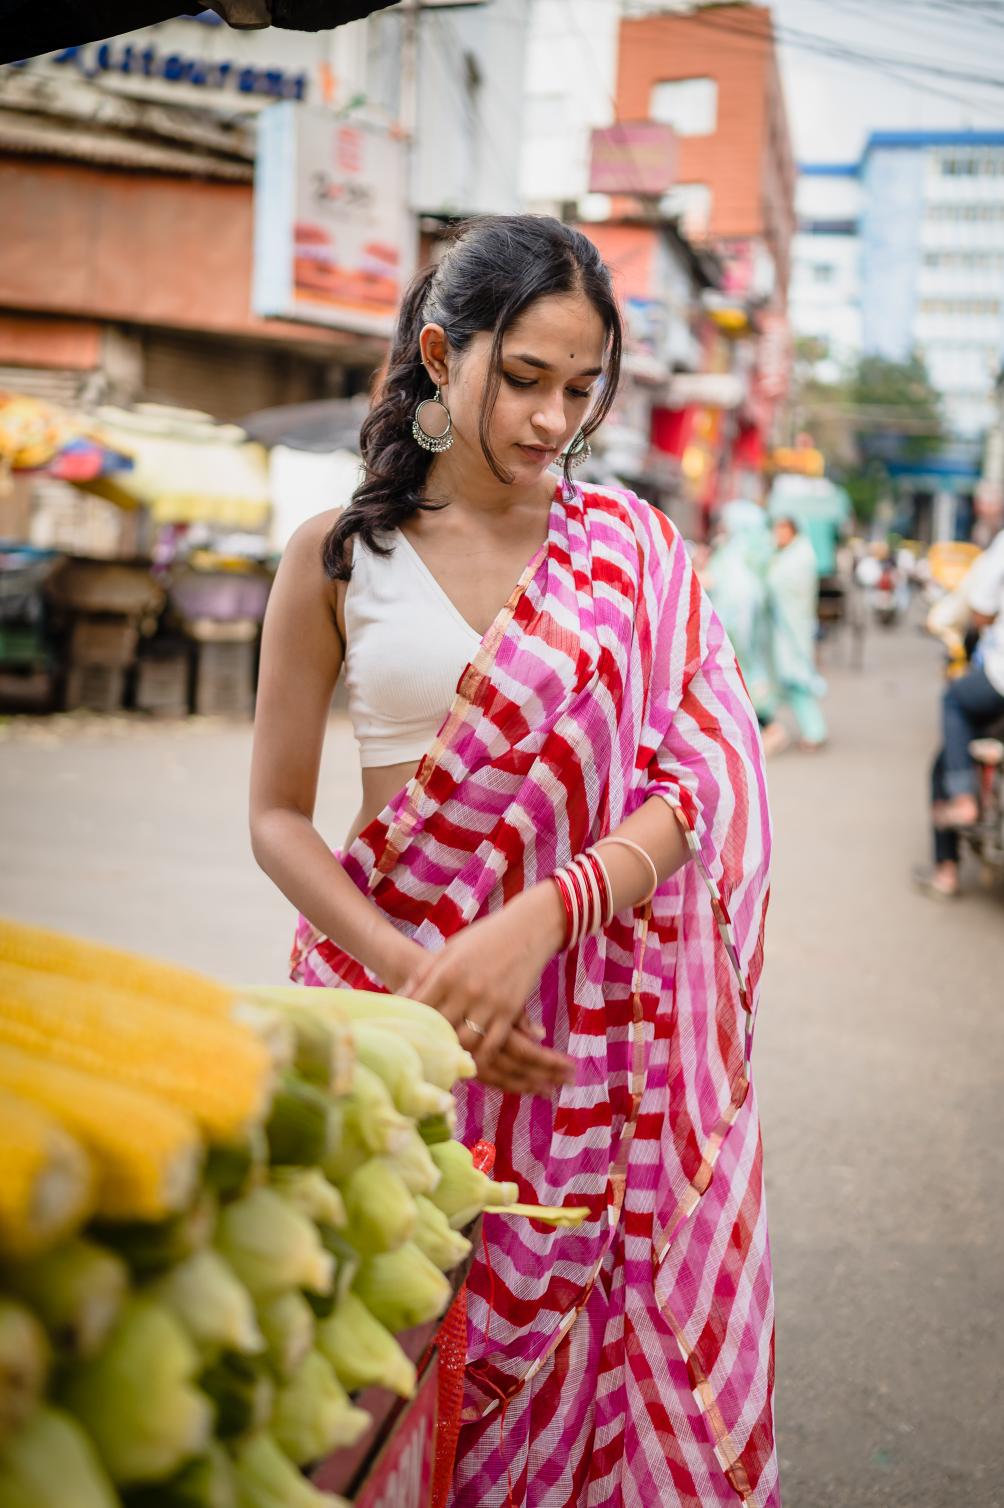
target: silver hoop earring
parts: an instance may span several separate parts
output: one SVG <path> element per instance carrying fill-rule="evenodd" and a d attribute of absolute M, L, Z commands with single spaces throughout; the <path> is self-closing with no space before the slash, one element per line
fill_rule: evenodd
<path fill-rule="evenodd" d="M 591 445 L 585 435 L 580 430 L 567 448 L 563 458 L 568 467 L 573 470 L 583 465 L 591 457 L 592 451 Z"/>
<path fill-rule="evenodd" d="M 427 451 L 438 454 L 450 448 L 454 442 L 452 418 L 447 407 L 440 398 L 440 389 L 437 385 L 434 396 L 419 403 L 415 411 L 412 426 L 413 437 L 420 446 Z M 422 421 L 423 410 L 430 409 L 439 410 L 428 415 L 425 422 L 442 426 L 433 433 Z"/>

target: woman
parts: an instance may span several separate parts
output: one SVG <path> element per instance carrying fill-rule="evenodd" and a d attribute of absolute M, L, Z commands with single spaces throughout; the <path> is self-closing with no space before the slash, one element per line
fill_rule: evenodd
<path fill-rule="evenodd" d="M 550 218 L 518 217 L 477 221 L 408 290 L 379 397 L 363 429 L 364 477 L 349 506 L 306 524 L 290 543 L 277 578 L 264 635 L 251 801 L 254 854 L 303 916 L 294 951 L 294 977 L 307 983 L 403 991 L 443 1011 L 477 1060 L 480 1080 L 459 1093 L 459 1135 L 496 1143 L 496 1175 L 517 1180 L 526 1199 L 589 1204 L 589 1220 L 572 1233 L 495 1220 L 469 1282 L 468 1373 L 452 1500 L 458 1507 L 778 1503 L 772 1422 L 772 1301 L 756 1102 L 749 1080 L 749 1051 L 761 958 L 769 836 L 758 729 L 729 647 L 670 524 L 630 494 L 571 485 L 569 470 L 615 398 L 622 330 L 607 271 L 589 240 Z M 311 823 L 318 767 L 332 689 L 343 664 L 363 768 L 364 806 L 343 850 L 333 857 Z"/>
<path fill-rule="evenodd" d="M 826 684 L 815 668 L 815 638 L 818 625 L 818 573 L 814 549 L 792 518 L 778 518 L 774 525 L 775 553 L 767 569 L 768 602 L 771 620 L 771 654 L 773 674 L 779 700 L 789 708 L 795 720 L 803 749 L 818 750 L 824 746 L 827 736 L 826 723 L 819 702 L 826 692 Z M 789 736 L 781 723 L 772 720 L 763 735 L 767 752 L 776 752 L 787 743 Z"/>
<path fill-rule="evenodd" d="M 719 522 L 719 537 L 702 580 L 732 644 L 752 702 L 762 723 L 768 722 L 774 698 L 770 667 L 770 626 L 766 579 L 772 552 L 771 530 L 764 509 L 751 500 L 737 499 L 723 506 Z"/>

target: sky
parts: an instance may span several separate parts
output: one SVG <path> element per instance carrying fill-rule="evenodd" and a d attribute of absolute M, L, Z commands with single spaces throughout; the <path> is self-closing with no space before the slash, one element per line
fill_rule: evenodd
<path fill-rule="evenodd" d="M 770 0 L 776 26 L 784 34 L 798 33 L 816 47 L 841 48 L 866 53 L 873 63 L 840 61 L 784 40 L 781 51 L 785 96 L 798 161 L 855 161 L 872 130 L 1004 129 L 1004 0 Z M 903 60 L 924 63 L 940 73 L 907 74 Z"/>

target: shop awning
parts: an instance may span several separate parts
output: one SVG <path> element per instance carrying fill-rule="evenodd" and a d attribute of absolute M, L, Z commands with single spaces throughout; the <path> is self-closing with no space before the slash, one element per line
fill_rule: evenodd
<path fill-rule="evenodd" d="M 83 488 L 126 508 L 147 507 L 157 523 L 203 523 L 229 529 L 258 530 L 266 523 L 270 501 L 265 450 L 236 425 L 218 425 L 208 415 L 143 403 L 131 411 L 104 406 L 95 412 L 95 430 L 109 447 L 132 458 L 132 469 L 77 483 Z"/>

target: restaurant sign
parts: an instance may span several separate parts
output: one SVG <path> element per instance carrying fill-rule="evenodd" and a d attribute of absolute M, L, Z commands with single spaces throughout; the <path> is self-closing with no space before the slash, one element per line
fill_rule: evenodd
<path fill-rule="evenodd" d="M 415 223 L 407 207 L 406 144 L 383 127 L 344 121 L 321 108 L 283 103 L 266 109 L 260 117 L 255 183 L 255 258 L 253 306 L 257 315 L 305 320 L 363 334 L 389 336 L 415 260 Z"/>

